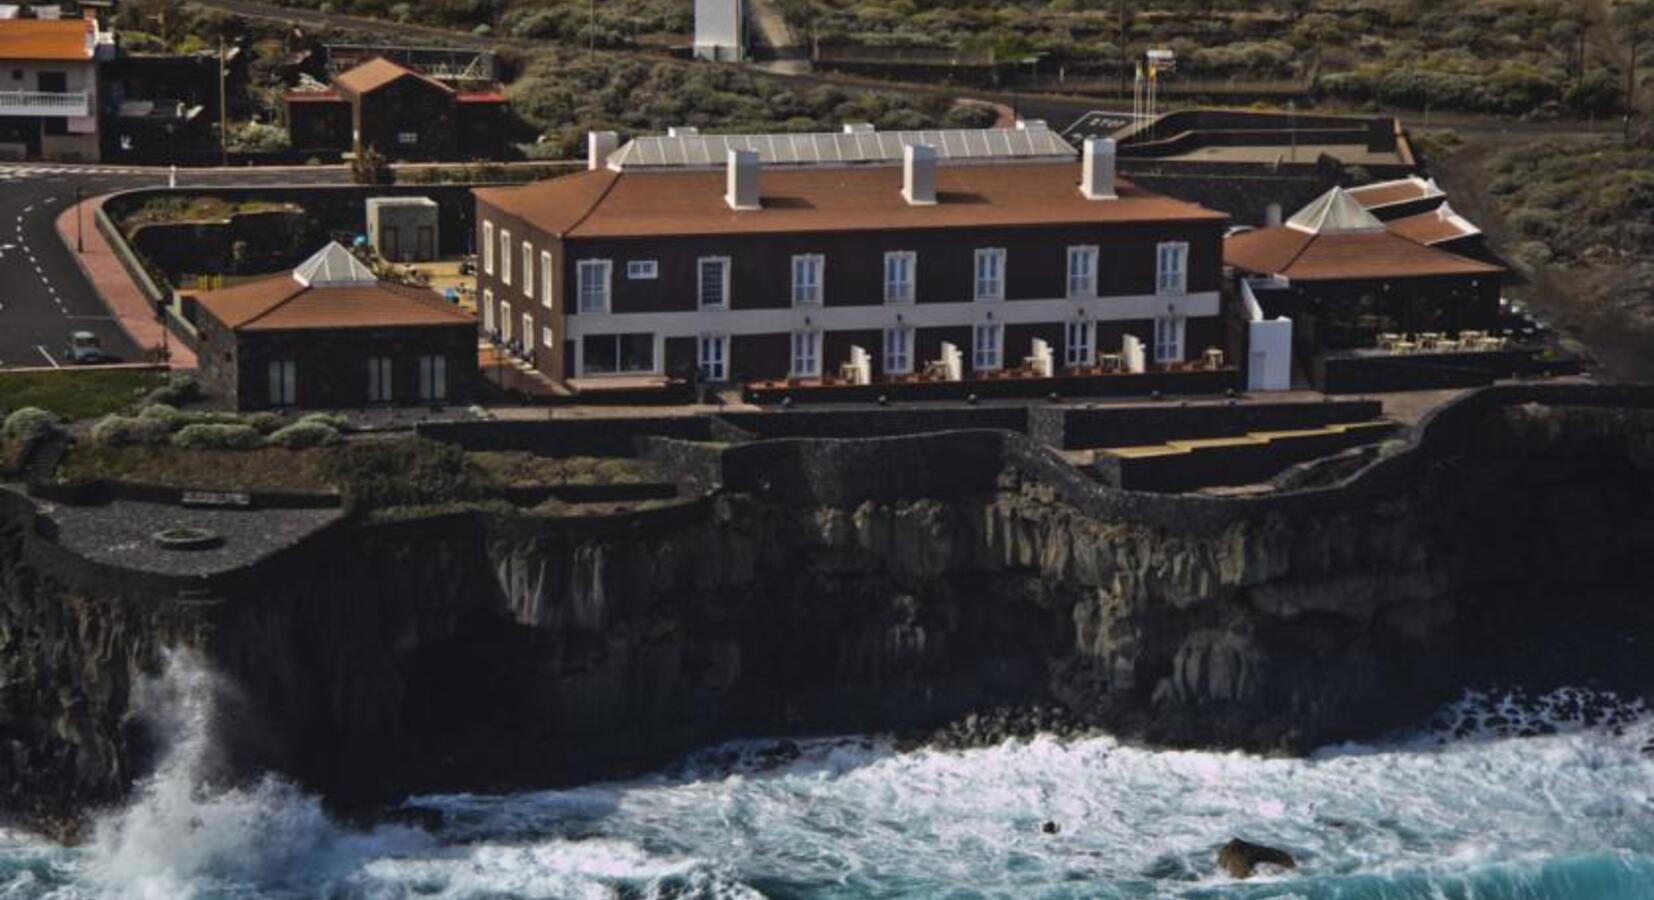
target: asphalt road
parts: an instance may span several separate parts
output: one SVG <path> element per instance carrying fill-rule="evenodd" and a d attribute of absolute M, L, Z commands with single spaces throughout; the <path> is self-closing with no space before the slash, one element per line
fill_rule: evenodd
<path fill-rule="evenodd" d="M 75 262 L 72 247 L 67 247 L 56 232 L 55 220 L 65 207 L 75 202 L 77 187 L 88 197 L 125 189 L 166 185 L 168 173 L 163 169 L 145 170 L 98 166 L 39 164 L 0 165 L 0 368 L 66 366 L 63 349 L 71 332 L 83 330 L 97 334 L 108 352 L 124 361 L 138 361 L 142 354 L 117 323 Z M 179 170 L 178 183 L 180 187 L 249 184 L 347 183 L 349 174 L 339 167 L 301 170 Z M 89 215 L 84 227 L 94 227 Z"/>

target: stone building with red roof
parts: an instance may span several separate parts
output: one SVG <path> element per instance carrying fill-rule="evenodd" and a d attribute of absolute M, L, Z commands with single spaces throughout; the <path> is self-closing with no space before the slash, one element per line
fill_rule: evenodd
<path fill-rule="evenodd" d="M 386 58 L 373 58 L 335 76 L 326 91 L 290 91 L 284 95 L 290 142 L 300 152 L 358 152 L 371 147 L 390 160 L 502 159 L 506 151 L 506 100 L 499 90 L 465 91 Z"/>
<path fill-rule="evenodd" d="M 1205 359 L 1226 341 L 1220 313 L 1221 238 L 1228 216 L 1148 191 L 1115 176 L 1113 141 L 1088 141 L 1083 154 L 1039 122 L 1012 129 L 882 132 L 851 124 L 841 134 L 701 135 L 688 128 L 619 145 L 613 134 L 592 134 L 588 171 L 524 186 L 477 189 L 478 291 L 485 333 L 511 348 L 553 382 L 576 391 L 601 388 L 606 381 L 655 382 L 690 372 L 709 381 L 810 386 L 939 380 L 994 380 L 1034 372 L 1051 379 L 1114 367 L 1133 372 L 1169 371 Z"/>
<path fill-rule="evenodd" d="M 377 405 L 446 405 L 471 399 L 477 373 L 477 335 L 474 317 L 426 289 L 384 282 L 342 245 L 331 243 L 293 270 L 225 288 L 183 295 L 185 314 L 198 329 L 201 379 L 208 392 L 239 409 L 283 408 L 356 408 Z"/>

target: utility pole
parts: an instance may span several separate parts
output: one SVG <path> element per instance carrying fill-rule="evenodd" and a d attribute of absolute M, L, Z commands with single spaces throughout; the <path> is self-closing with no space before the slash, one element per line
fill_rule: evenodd
<path fill-rule="evenodd" d="M 589 51 L 591 58 L 595 60 L 596 24 L 596 0 L 589 0 Z"/>
<path fill-rule="evenodd" d="M 218 69 L 220 114 L 221 150 L 221 166 L 228 167 L 228 152 L 227 121 L 228 117 L 226 64 L 224 39 L 219 37 Z"/>
<path fill-rule="evenodd" d="M 84 196 L 84 187 L 76 185 L 75 194 L 76 238 L 76 253 L 84 253 L 84 239 L 83 234 L 84 220 L 82 207 Z"/>
<path fill-rule="evenodd" d="M 1123 96 L 1126 89 L 1127 71 L 1129 58 L 1127 48 L 1126 0 L 1119 0 L 1118 13 L 1119 34 L 1118 39 L 1120 89 L 1119 93 Z"/>

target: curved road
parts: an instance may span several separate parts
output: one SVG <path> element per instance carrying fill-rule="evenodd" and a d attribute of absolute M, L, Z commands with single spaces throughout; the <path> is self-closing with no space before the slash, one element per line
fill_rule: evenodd
<path fill-rule="evenodd" d="M 71 331 L 86 330 L 98 335 L 108 351 L 124 360 L 138 360 L 140 352 L 118 324 L 75 262 L 73 249 L 60 240 L 55 224 L 63 209 L 75 202 L 77 187 L 87 196 L 140 187 L 165 186 L 167 170 L 43 164 L 0 165 L 0 368 L 63 366 L 63 347 Z M 178 186 L 203 186 L 347 183 L 348 171 L 336 167 L 310 170 L 179 170 Z M 88 214 L 83 227 L 95 227 Z"/>

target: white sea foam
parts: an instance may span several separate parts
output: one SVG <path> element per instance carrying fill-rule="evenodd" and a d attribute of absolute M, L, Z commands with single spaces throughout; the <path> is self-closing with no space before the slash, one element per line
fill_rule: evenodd
<path fill-rule="evenodd" d="M 1579 898 L 1626 900 L 1654 894 L 1654 763 L 1643 750 L 1654 740 L 1654 718 L 1639 708 L 1585 693 L 1529 699 L 1473 697 L 1444 713 L 1445 734 L 1417 735 L 1379 745 L 1329 748 L 1307 759 L 1267 759 L 1235 753 L 1150 751 L 1103 737 L 1066 743 L 1046 738 L 972 751 L 899 753 L 862 738 L 802 741 L 796 759 L 771 767 L 770 742 L 747 742 L 698 754 L 670 773 L 574 789 L 500 796 L 451 795 L 410 801 L 445 813 L 445 825 L 435 838 L 400 827 L 360 834 L 329 822 L 314 799 L 273 778 L 231 790 L 213 786 L 210 741 L 213 682 L 195 663 L 179 656 L 154 690 L 174 738 L 165 760 L 128 808 L 101 822 L 89 848 L 67 852 L 0 835 L 0 898 L 442 898 L 672 898 L 986 896 L 1030 897 Z M 1217 871 L 1213 849 L 1235 836 L 1287 848 L 1302 866 L 1240 884 Z"/>

